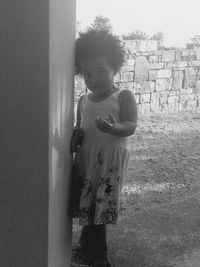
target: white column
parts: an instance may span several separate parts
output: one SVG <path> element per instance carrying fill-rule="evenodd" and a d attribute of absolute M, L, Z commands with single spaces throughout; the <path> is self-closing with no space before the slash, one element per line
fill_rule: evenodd
<path fill-rule="evenodd" d="M 68 176 L 70 171 L 70 164 L 71 158 L 69 153 L 70 149 L 70 143 L 73 121 L 73 87 L 72 87 L 74 79 L 74 52 L 75 30 L 75 1 L 57 0 L 51 0 L 50 3 L 50 120 L 50 155 L 51 163 L 50 168 L 49 209 L 49 267 L 60 267 L 68 266 L 70 262 L 71 249 L 69 245 L 71 242 L 71 217 L 67 214 L 69 199 L 69 180 Z M 63 262 L 67 262 L 68 265 L 63 265 Z"/>

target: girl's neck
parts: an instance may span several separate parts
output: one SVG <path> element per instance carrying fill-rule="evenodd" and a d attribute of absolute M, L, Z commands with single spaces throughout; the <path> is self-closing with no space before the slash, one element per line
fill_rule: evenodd
<path fill-rule="evenodd" d="M 88 95 L 89 99 L 90 100 L 95 102 L 99 102 L 104 100 L 111 95 L 117 91 L 119 90 L 113 86 L 114 87 L 110 90 L 105 92 L 106 93 L 100 94 L 91 93 Z"/>

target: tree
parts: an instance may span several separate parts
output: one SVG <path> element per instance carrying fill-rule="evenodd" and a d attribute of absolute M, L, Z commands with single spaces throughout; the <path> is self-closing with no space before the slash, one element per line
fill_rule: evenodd
<path fill-rule="evenodd" d="M 133 32 L 128 34 L 129 35 L 124 35 L 122 36 L 124 40 L 154 40 L 158 42 L 159 47 L 161 47 L 162 44 L 164 39 L 164 34 L 160 31 L 159 31 L 152 36 L 150 37 L 145 33 L 141 31 L 137 30 Z"/>
<path fill-rule="evenodd" d="M 145 33 L 141 31 L 137 30 L 133 32 L 126 35 L 123 35 L 123 39 L 126 40 L 148 40 L 149 38 L 149 36 Z"/>
<path fill-rule="evenodd" d="M 153 35 L 150 39 L 153 40 L 160 41 L 158 42 L 163 42 L 164 38 L 164 34 L 160 31 L 159 31 Z"/>
<path fill-rule="evenodd" d="M 195 35 L 195 36 L 191 38 L 191 43 L 196 45 L 199 46 L 200 46 L 200 35 Z"/>
<path fill-rule="evenodd" d="M 106 30 L 110 32 L 112 31 L 112 27 L 110 21 L 111 20 L 107 17 L 105 17 L 101 15 L 97 16 L 96 16 L 93 23 L 91 24 L 91 28 L 97 30 Z"/>

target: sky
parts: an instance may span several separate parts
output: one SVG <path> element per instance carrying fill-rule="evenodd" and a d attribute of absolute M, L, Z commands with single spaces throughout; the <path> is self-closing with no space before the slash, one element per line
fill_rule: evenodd
<path fill-rule="evenodd" d="M 191 38 L 195 35 L 200 35 L 200 0 L 136 0 L 76 0 L 76 19 L 80 24 L 80 30 L 84 31 L 94 20 L 97 15 L 105 16 L 109 18 L 113 28 L 113 32 L 118 35 L 125 34 L 138 30 L 142 31 L 151 36 L 157 32 L 162 31 L 164 35 L 164 46 L 186 47 L 186 43 L 189 43 Z"/>

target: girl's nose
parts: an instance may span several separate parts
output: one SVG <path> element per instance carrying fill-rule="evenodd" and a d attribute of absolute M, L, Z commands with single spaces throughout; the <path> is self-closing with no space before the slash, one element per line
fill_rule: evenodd
<path fill-rule="evenodd" d="M 96 74 L 92 74 L 91 77 L 91 81 L 94 82 L 98 81 L 98 75 Z"/>

